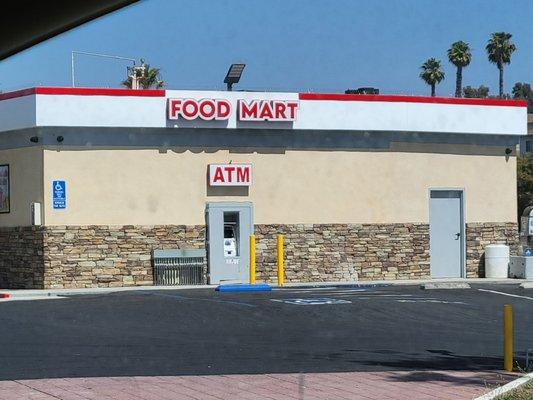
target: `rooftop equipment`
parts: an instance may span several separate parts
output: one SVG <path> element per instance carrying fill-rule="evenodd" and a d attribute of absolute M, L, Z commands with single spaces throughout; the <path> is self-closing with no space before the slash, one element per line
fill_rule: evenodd
<path fill-rule="evenodd" d="M 344 94 L 361 94 L 374 95 L 378 95 L 379 93 L 379 89 L 371 87 L 360 87 L 362 88 L 354 89 L 347 89 Z"/>
<path fill-rule="evenodd" d="M 227 89 L 228 91 L 232 91 L 232 87 L 234 83 L 238 83 L 241 77 L 244 67 L 245 69 L 245 64 L 232 64 L 229 69 L 223 82 L 227 84 Z"/>

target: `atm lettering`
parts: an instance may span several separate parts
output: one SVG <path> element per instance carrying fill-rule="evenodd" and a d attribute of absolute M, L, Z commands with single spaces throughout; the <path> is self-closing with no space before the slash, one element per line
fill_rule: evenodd
<path fill-rule="evenodd" d="M 212 164 L 209 168 L 209 181 L 211 186 L 250 186 L 251 182 L 251 165 L 247 164 L 228 164 L 224 165 L 218 164 L 214 165 Z"/>

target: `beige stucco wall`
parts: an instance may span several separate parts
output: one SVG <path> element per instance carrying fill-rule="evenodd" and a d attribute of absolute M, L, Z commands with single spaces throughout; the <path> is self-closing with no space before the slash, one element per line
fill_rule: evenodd
<path fill-rule="evenodd" d="M 33 202 L 43 202 L 43 152 L 41 148 L 37 147 L 30 147 L 28 148 L 23 148 L 0 151 L 0 164 L 9 164 L 10 168 L 10 189 L 11 193 L 10 202 L 10 212 L 0 214 L 0 227 L 25 226 L 31 225 L 31 217 L 30 204 Z"/>
<path fill-rule="evenodd" d="M 428 222 L 428 188 L 465 188 L 466 222 L 504 222 L 516 220 L 516 160 L 514 156 L 506 158 L 502 149 L 488 149 L 486 155 L 464 154 L 446 154 L 447 148 L 432 144 L 429 148 L 417 148 L 410 152 L 406 146 L 398 146 L 398 151 L 277 151 L 259 153 L 218 151 L 213 152 L 184 150 L 160 152 L 156 149 L 70 150 L 44 150 L 44 179 L 46 191 L 54 178 L 67 180 L 67 210 L 53 210 L 50 196 L 45 197 L 45 224 L 50 225 L 77 224 L 138 224 L 143 225 L 166 224 L 204 224 L 205 203 L 211 201 L 251 201 L 254 205 L 254 222 L 258 224 L 287 223 L 372 223 Z M 231 162 L 250 162 L 253 166 L 253 183 L 250 189 L 207 189 L 207 164 Z"/>

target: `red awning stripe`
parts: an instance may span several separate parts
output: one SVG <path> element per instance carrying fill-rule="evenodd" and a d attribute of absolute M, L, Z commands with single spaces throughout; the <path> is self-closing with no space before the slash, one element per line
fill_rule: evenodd
<path fill-rule="evenodd" d="M 510 100 L 500 99 L 456 98 L 435 97 L 413 96 L 391 95 L 338 94 L 306 93 L 299 93 L 299 100 L 320 101 L 351 101 L 374 102 L 390 102 L 413 103 L 441 104 L 462 105 L 500 106 L 517 107 L 527 107 L 527 101 L 514 99 Z"/>
<path fill-rule="evenodd" d="M 64 95 L 87 96 L 93 96 L 138 97 L 165 97 L 167 91 L 163 90 L 143 90 L 121 89 L 95 88 L 81 88 L 59 87 L 34 87 L 36 88 L 31 88 L 10 92 L 0 94 L 0 101 L 10 99 L 32 95 Z"/>

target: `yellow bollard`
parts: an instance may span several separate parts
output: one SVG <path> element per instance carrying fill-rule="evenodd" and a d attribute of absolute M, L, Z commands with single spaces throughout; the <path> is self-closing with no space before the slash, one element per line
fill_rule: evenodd
<path fill-rule="evenodd" d="M 508 305 L 504 305 L 504 369 L 507 371 L 512 372 L 513 368 L 513 313 L 512 306 L 507 304 Z"/>
<path fill-rule="evenodd" d="M 284 282 L 284 264 L 283 243 L 283 235 L 277 235 L 277 263 L 278 269 L 277 274 L 278 282 L 278 286 L 283 286 Z"/>
<path fill-rule="evenodd" d="M 251 234 L 249 238 L 249 244 L 250 248 L 249 250 L 250 260 L 249 265 L 250 271 L 249 276 L 250 284 L 255 284 L 256 282 L 256 254 L 255 235 Z"/>

